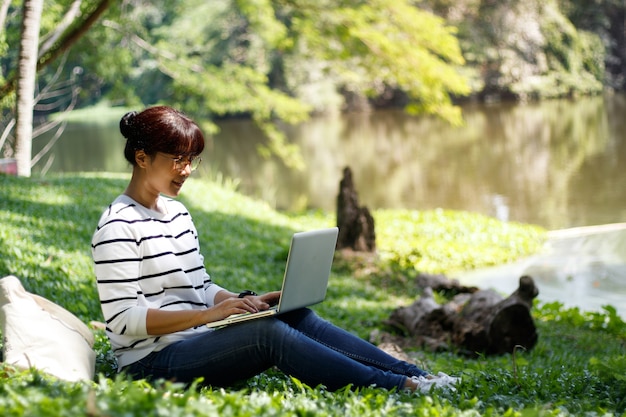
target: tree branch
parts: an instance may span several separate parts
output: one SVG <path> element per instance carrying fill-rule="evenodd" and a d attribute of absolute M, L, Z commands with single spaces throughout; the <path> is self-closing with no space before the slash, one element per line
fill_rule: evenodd
<path fill-rule="evenodd" d="M 11 0 L 4 0 L 1 5 L 0 8 L 0 33 L 5 30 L 5 23 L 8 11 L 8 9 L 11 3 Z"/>
<path fill-rule="evenodd" d="M 46 35 L 46 39 L 40 44 L 38 60 L 40 59 L 51 49 L 55 42 L 59 40 L 63 34 L 80 15 L 80 5 L 82 4 L 82 0 L 74 0 L 74 1 L 65 15 L 59 24 L 52 33 Z"/>
<path fill-rule="evenodd" d="M 37 66 L 38 70 L 44 67 L 56 59 L 60 55 L 67 50 L 80 39 L 108 8 L 110 4 L 110 0 L 101 0 L 93 11 L 81 24 L 76 27 L 57 44 L 49 50 L 47 54 L 40 56 Z"/>
<path fill-rule="evenodd" d="M 47 51 L 40 55 L 37 64 L 37 71 L 48 65 L 62 54 L 69 49 L 80 39 L 108 8 L 111 0 L 101 0 L 93 11 L 78 25 L 58 42 Z M 5 97 L 15 91 L 17 79 L 17 73 L 13 73 L 7 80 L 4 85 L 0 86 L 0 99 Z"/>

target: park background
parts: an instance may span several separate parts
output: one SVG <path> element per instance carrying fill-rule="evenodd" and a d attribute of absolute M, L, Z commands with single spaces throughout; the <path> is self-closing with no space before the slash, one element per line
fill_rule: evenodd
<path fill-rule="evenodd" d="M 179 107 L 197 119 L 214 139 L 195 196 L 185 203 L 198 209 L 206 233 L 216 228 L 246 250 L 258 231 L 247 222 L 216 224 L 220 210 L 237 212 L 236 218 L 250 219 L 239 212 L 240 197 L 230 197 L 219 209 L 210 198 L 220 195 L 209 182 L 260 200 L 277 210 L 258 221 L 272 227 L 261 231 L 257 257 L 269 262 L 268 272 L 279 270 L 284 247 L 277 243 L 295 228 L 332 224 L 334 198 L 342 165 L 353 164 L 362 201 L 378 213 L 381 251 L 411 270 L 452 273 L 506 262 L 538 252 L 536 229 L 518 241 L 515 232 L 518 221 L 553 229 L 624 221 L 623 125 L 624 3 L 617 1 L 378 1 L 360 2 L 150 1 L 3 1 L 2 13 L 4 52 L 2 56 L 2 156 L 26 166 L 19 179 L 3 178 L 2 214 L 3 274 L 17 274 L 34 292 L 40 292 L 87 320 L 97 317 L 87 243 L 94 214 L 122 189 L 125 177 L 74 173 L 88 171 L 129 172 L 119 161 L 122 142 L 114 126 L 122 113 L 158 103 Z M 368 392 L 340 397 L 295 386 L 272 374 L 251 382 L 242 392 L 179 394 L 193 404 L 206 404 L 247 413 L 270 401 L 270 412 L 292 402 L 295 413 L 319 409 L 329 414 L 345 414 L 350 407 L 362 407 L 361 413 L 414 414 L 412 404 L 424 412 L 485 413 L 625 412 L 620 376 L 623 330 L 613 308 L 589 313 L 547 305 L 537 311 L 545 345 L 511 368 L 501 360 L 471 362 L 452 355 L 425 356 L 426 362 L 462 373 L 467 383 L 462 392 L 429 400 Z M 351 283 L 351 273 L 337 271 L 334 300 L 321 309 L 332 319 L 364 334 L 376 326 L 394 304 L 409 302 L 416 295 L 400 278 L 386 298 L 378 299 L 370 287 L 380 285 L 380 275 Z M 60 388 L 87 415 L 104 415 L 118 406 L 107 399 L 132 390 L 128 400 L 139 412 L 158 415 L 158 403 L 177 387 L 147 388 L 111 379 L 106 371 L 99 390 Z M 27 5 L 42 3 L 34 100 L 24 113 L 17 82 L 21 23 Z M 69 410 L 54 384 L 29 374 L 3 380 L 7 410 Z M 241 272 L 240 285 L 248 284 L 260 268 L 219 246 L 210 250 L 225 257 L 216 270 L 229 278 Z M 403 240 L 390 224 L 387 208 L 409 211 Z M 426 250 L 429 245 L 441 250 L 440 256 L 415 262 L 415 254 L 396 244 Z M 482 213 L 500 219 L 498 226 L 476 214 L 458 222 L 449 209 Z M 574 353 L 555 342 L 564 337 L 584 349 Z M 609 338 L 602 352 L 592 349 L 589 340 Z M 99 349 L 101 370 L 109 365 L 105 342 Z M 419 224 L 420 212 L 427 218 L 425 231 L 405 233 Z M 352 309 L 361 313 L 353 323 L 340 312 Z M 30 132 L 20 122 L 29 111 L 33 116 Z M 107 201 L 87 199 L 88 190 Z M 90 391 L 102 402 L 93 407 Z M 434 229 L 446 231 L 424 240 Z M 355 304 L 355 294 L 369 301 Z M 536 375 L 550 375 L 538 385 Z M 241 266 L 229 272 L 228 261 Z M 276 233 L 276 215 L 282 228 Z"/>

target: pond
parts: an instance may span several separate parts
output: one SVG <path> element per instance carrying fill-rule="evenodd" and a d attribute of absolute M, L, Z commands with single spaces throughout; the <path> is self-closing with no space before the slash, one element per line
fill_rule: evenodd
<path fill-rule="evenodd" d="M 241 192 L 262 199 L 279 209 L 320 208 L 333 211 L 344 166 L 351 168 L 361 204 L 371 208 L 401 208 L 422 210 L 438 208 L 474 211 L 502 219 L 536 224 L 552 229 L 620 222 L 626 220 L 626 123 L 626 95 L 610 95 L 571 100 L 559 100 L 528 104 L 469 105 L 464 107 L 465 126 L 453 127 L 432 118 L 410 116 L 399 110 L 319 117 L 297 126 L 287 126 L 285 131 L 289 141 L 299 146 L 305 165 L 303 170 L 290 169 L 275 157 L 265 158 L 258 153 L 257 146 L 265 142 L 263 135 L 251 122 L 239 119 L 219 122 L 220 132 L 212 137 L 211 145 L 204 153 L 198 176 L 214 177 L 218 174 L 237 180 Z M 122 156 L 124 143 L 117 126 L 119 118 L 105 122 L 89 121 L 71 123 L 52 149 L 51 160 L 43 159 L 33 168 L 33 172 L 131 171 Z M 33 147 L 35 153 L 44 146 L 46 139 L 35 139 Z"/>

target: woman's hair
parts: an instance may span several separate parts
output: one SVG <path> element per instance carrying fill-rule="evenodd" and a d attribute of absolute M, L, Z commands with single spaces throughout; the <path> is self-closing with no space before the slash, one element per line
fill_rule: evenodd
<path fill-rule="evenodd" d="M 182 112 L 166 106 L 154 106 L 139 112 L 130 112 L 125 114 L 120 121 L 120 132 L 126 139 L 126 144 L 124 152 L 124 156 L 132 165 L 136 165 L 135 156 L 135 150 L 142 150 L 148 155 L 152 156 L 158 152 L 162 152 L 174 155 L 197 155 L 201 153 L 205 145 L 204 135 L 197 124 Z"/>

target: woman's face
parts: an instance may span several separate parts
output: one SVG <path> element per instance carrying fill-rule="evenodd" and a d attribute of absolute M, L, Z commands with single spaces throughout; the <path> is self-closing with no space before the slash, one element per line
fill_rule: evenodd
<path fill-rule="evenodd" d="M 154 156 L 148 158 L 148 162 L 145 167 L 148 187 L 152 188 L 152 192 L 161 193 L 175 198 L 180 192 L 184 183 L 191 173 L 192 158 L 185 156 L 173 155 L 161 152 L 157 152 Z"/>

